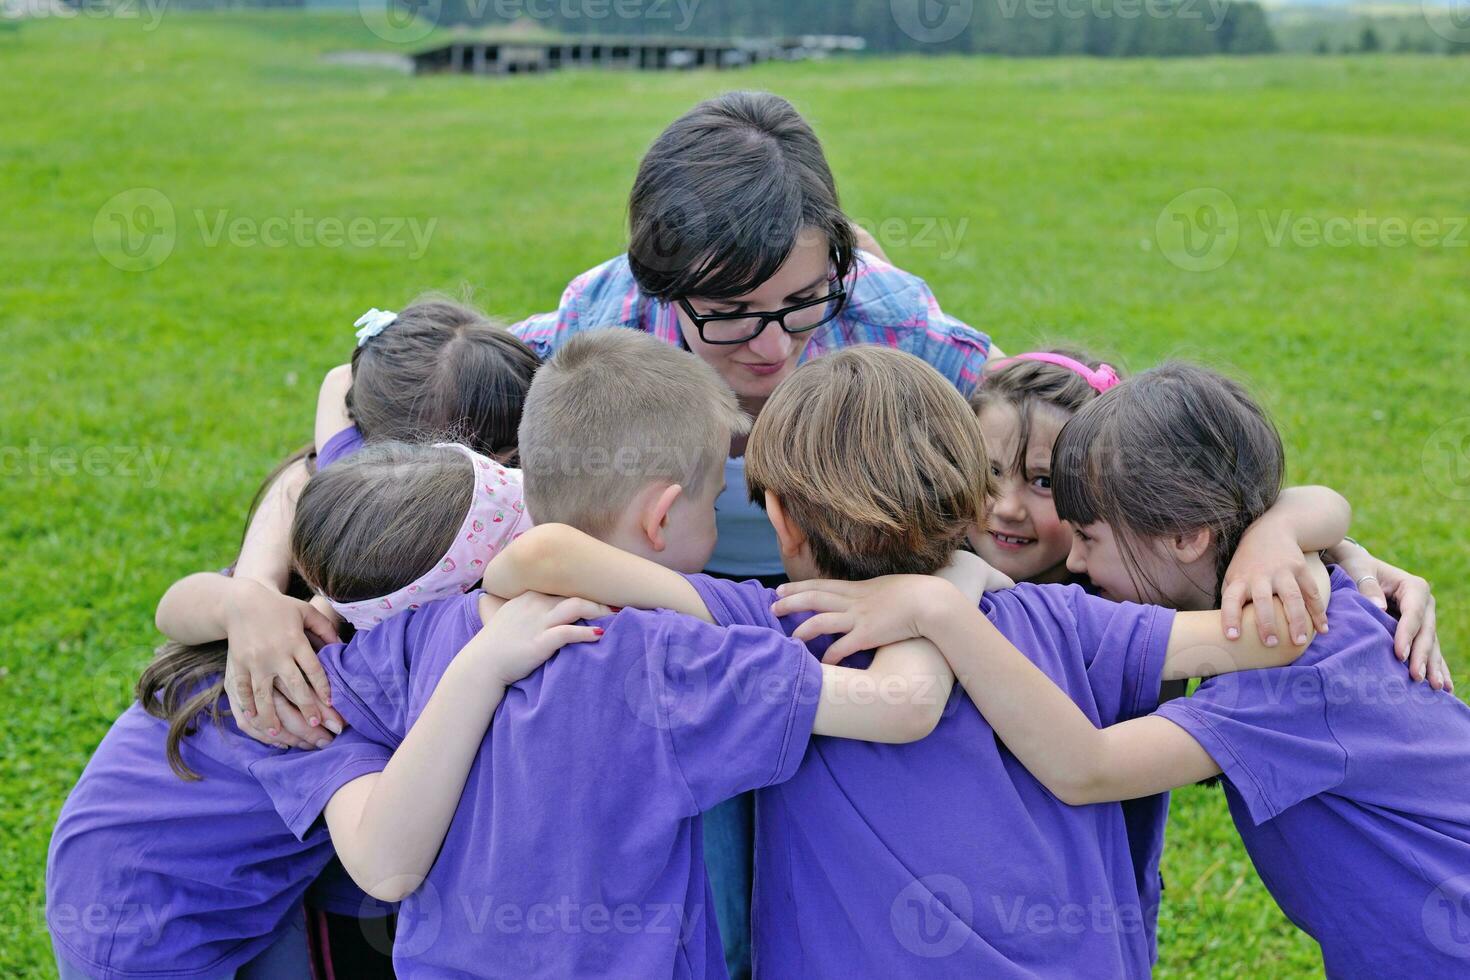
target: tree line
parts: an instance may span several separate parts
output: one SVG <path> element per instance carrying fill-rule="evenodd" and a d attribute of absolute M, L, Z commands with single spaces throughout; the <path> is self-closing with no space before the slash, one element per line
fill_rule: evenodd
<path fill-rule="evenodd" d="M 1012 55 L 1016 56 L 1085 55 L 1116 57 L 1270 53 L 1278 48 L 1263 9 L 1255 2 L 1232 0 L 845 0 L 735 0 L 692 4 L 675 0 L 602 0 L 593 14 L 595 0 L 569 3 L 536 3 L 534 17 L 540 27 L 567 33 L 708 37 L 764 37 L 820 34 L 864 37 L 869 51 Z M 512 21 L 530 12 L 533 1 L 503 2 L 496 0 L 442 0 L 439 23 L 490 25 Z M 421 0 L 401 0 L 408 9 Z"/>

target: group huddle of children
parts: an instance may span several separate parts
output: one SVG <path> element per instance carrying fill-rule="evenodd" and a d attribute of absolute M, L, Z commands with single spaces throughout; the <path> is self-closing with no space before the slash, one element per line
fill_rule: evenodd
<path fill-rule="evenodd" d="M 510 334 L 461 305 L 437 300 L 365 318 L 350 371 L 327 376 L 313 450 L 295 454 L 269 482 L 233 573 L 201 573 L 176 582 L 158 608 L 165 645 L 65 802 L 49 851 L 46 912 L 63 978 L 358 977 L 391 967 L 402 977 L 719 977 L 727 974 L 703 856 L 701 812 L 758 788 L 752 939 L 756 973 L 770 977 L 1140 977 L 1152 972 L 1168 790 L 1218 775 L 1254 866 L 1287 916 L 1321 944 L 1328 973 L 1343 976 L 1464 976 L 1470 965 L 1470 716 L 1438 658 L 1411 673 L 1396 655 L 1396 622 L 1317 552 L 1345 546 L 1347 503 L 1320 487 L 1283 491 L 1284 451 L 1270 420 L 1239 385 L 1203 368 L 1173 363 L 1128 378 L 1076 351 L 1024 354 L 994 363 L 971 401 L 921 359 L 883 346 L 856 346 L 810 360 L 779 386 L 752 426 L 719 376 L 694 354 L 629 328 L 576 335 L 544 364 Z M 251 690 L 236 690 L 228 640 L 241 618 L 258 614 L 272 585 L 322 706 L 304 721 L 320 748 L 270 722 L 269 745 L 252 737 Z M 791 584 L 779 589 L 704 576 L 731 439 L 745 432 L 748 493 L 767 510 Z M 1280 555 L 1306 595 L 1255 596 L 1239 626 L 1218 611 L 1231 562 Z M 1289 626 L 1280 642 L 1262 640 L 1258 616 Z M 1209 677 L 1191 697 L 1166 700 L 1170 686 Z M 273 693 L 282 715 L 311 698 Z"/>

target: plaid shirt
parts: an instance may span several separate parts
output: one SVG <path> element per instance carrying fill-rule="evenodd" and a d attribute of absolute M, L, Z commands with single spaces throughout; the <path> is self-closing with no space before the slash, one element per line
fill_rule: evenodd
<path fill-rule="evenodd" d="M 872 344 L 897 348 L 918 356 L 944 374 L 967 398 L 978 382 L 991 346 L 989 337 L 943 312 L 925 281 L 862 252 L 848 278 L 848 299 L 839 317 L 815 331 L 802 356 L 802 362 L 843 347 Z M 610 260 L 578 276 L 566 287 L 557 312 L 535 315 L 513 326 L 510 330 L 545 359 L 570 337 L 581 331 L 620 326 L 644 330 L 669 343 L 684 346 L 675 305 L 660 302 L 640 292 L 625 255 Z"/>

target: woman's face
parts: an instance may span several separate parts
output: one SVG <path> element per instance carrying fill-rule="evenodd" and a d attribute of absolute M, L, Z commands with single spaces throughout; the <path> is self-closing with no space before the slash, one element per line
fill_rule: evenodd
<path fill-rule="evenodd" d="M 746 405 L 763 402 L 793 370 L 815 331 L 790 336 L 772 321 L 757 337 L 738 345 L 706 344 L 682 308 L 675 305 L 687 346 L 716 370 Z M 790 255 L 776 273 L 754 290 L 736 298 L 714 300 L 691 296 L 687 300 L 697 314 L 707 315 L 743 312 L 774 312 L 830 293 L 831 260 L 826 236 L 809 229 L 800 234 Z"/>

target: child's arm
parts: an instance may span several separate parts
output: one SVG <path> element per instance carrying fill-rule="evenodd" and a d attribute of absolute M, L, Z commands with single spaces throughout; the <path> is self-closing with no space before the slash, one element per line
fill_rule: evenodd
<path fill-rule="evenodd" d="M 1175 723 L 1156 715 L 1134 719 L 1099 730 L 1070 697 L 1007 640 L 977 608 L 952 597 L 925 615 L 925 625 L 957 672 L 968 695 L 1009 750 L 1057 797 L 1072 806 L 1152 795 L 1219 774 L 1220 768 L 1199 743 Z M 1187 613 L 1178 615 L 1169 645 L 1171 659 L 1177 647 L 1199 638 L 1217 641 L 1218 614 Z M 1280 656 L 1280 649 L 1260 647 L 1255 653 Z"/>
<path fill-rule="evenodd" d="M 319 391 L 314 429 L 316 446 L 321 449 L 332 436 L 352 426 L 354 422 L 347 410 L 346 396 L 352 384 L 351 364 L 343 364 L 333 368 L 325 376 Z"/>
<path fill-rule="evenodd" d="M 506 599 L 526 590 L 581 596 L 614 606 L 665 608 L 711 623 L 715 622 L 698 591 L 681 574 L 607 544 L 566 525 L 546 524 L 533 527 L 492 560 L 482 582 L 486 591 Z M 933 645 L 921 640 L 878 651 L 867 671 L 823 664 L 823 685 L 814 728 L 816 734 L 883 742 L 912 742 L 931 732 L 941 716 L 955 677 Z"/>
<path fill-rule="evenodd" d="M 339 714 L 327 704 L 307 717 L 289 701 L 279 697 L 274 675 L 260 674 L 255 678 L 233 672 L 232 664 L 241 659 L 270 659 L 283 651 L 299 669 L 281 678 L 281 685 L 297 684 L 294 695 L 311 705 L 311 691 L 305 679 L 321 669 L 313 645 L 339 642 L 336 627 L 330 618 L 309 603 L 281 594 L 262 582 L 213 572 L 194 573 L 174 583 L 161 599 L 155 616 L 158 630 L 178 642 L 191 645 L 230 640 L 225 675 L 225 688 L 236 723 L 244 733 L 264 743 L 295 748 L 323 748 L 344 726 Z M 261 697 L 272 701 L 271 715 L 256 715 L 255 706 Z M 327 683 L 324 672 L 316 681 L 324 689 Z"/>
<path fill-rule="evenodd" d="M 248 529 L 232 576 L 205 573 L 187 576 L 172 585 L 158 604 L 155 623 L 163 634 L 181 643 L 192 644 L 229 640 L 225 687 L 232 713 L 242 730 L 259 741 L 303 747 L 318 746 L 342 730 L 342 718 L 330 705 L 330 691 L 310 639 L 314 636 L 323 644 L 339 640 L 332 624 L 299 601 L 281 594 L 289 578 L 289 532 L 297 498 L 310 475 L 304 461 L 284 469 L 265 491 Z M 293 705 L 285 716 L 278 711 L 271 691 L 278 688 Z"/>
<path fill-rule="evenodd" d="M 1046 787 L 1066 803 L 1078 804 L 1150 795 L 1216 774 L 1220 770 L 1195 740 L 1165 718 L 1140 718 L 1099 730 L 1065 692 L 1007 640 L 973 602 L 940 579 L 920 576 L 893 576 L 862 583 L 813 582 L 797 587 L 814 589 L 783 597 L 778 611 L 821 610 L 797 635 L 811 627 L 814 636 L 839 625 L 852 630 L 832 647 L 830 656 L 845 656 L 873 642 L 919 631 L 935 643 L 982 714 L 1011 751 Z M 1268 647 L 1251 636 L 1225 646 L 1219 642 L 1219 612 L 1177 613 L 1169 639 L 1163 674 L 1165 680 L 1284 665 L 1299 656 L 1303 647 Z M 1246 609 L 1248 626 L 1254 610 Z"/>
<path fill-rule="evenodd" d="M 1233 639 L 1240 635 L 1242 610 L 1247 602 L 1255 605 L 1257 633 L 1264 644 L 1276 639 L 1280 620 L 1269 597 L 1278 597 L 1284 606 L 1286 631 L 1295 644 L 1304 646 L 1313 632 L 1327 632 L 1326 614 L 1327 592 L 1316 590 L 1303 553 L 1319 552 L 1339 542 L 1349 529 L 1352 509 L 1344 497 L 1329 488 L 1313 486 L 1284 489 L 1276 503 L 1244 533 L 1222 580 L 1221 610 L 1225 637 Z"/>
<path fill-rule="evenodd" d="M 1356 541 L 1345 539 L 1328 549 L 1329 559 L 1339 565 L 1354 581 L 1360 591 L 1382 609 L 1397 615 L 1399 622 L 1395 634 L 1395 652 L 1399 659 L 1408 663 L 1410 674 L 1415 680 L 1428 680 L 1434 689 L 1454 692 L 1452 675 L 1444 659 L 1438 638 L 1436 601 L 1428 581 L 1375 557 Z"/>
<path fill-rule="evenodd" d="M 520 536 L 489 562 L 481 585 L 486 591 L 502 598 L 512 598 L 526 591 L 581 596 L 616 607 L 664 608 L 714 624 L 714 619 L 696 589 L 681 574 L 608 544 L 565 524 L 539 524 Z"/>
<path fill-rule="evenodd" d="M 450 663 L 424 709 L 383 770 L 346 783 L 327 801 L 325 816 L 333 844 L 345 868 L 361 888 L 382 901 L 400 901 L 421 885 L 438 853 L 456 810 L 468 775 L 506 688 L 535 670 L 565 644 L 597 641 L 603 631 L 576 622 L 610 615 L 610 609 L 581 599 L 560 599 L 529 593 L 505 603 Z"/>

